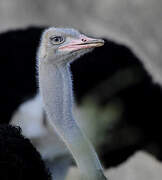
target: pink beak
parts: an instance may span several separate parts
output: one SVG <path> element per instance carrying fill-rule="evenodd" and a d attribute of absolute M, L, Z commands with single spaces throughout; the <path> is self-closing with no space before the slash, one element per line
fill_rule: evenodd
<path fill-rule="evenodd" d="M 84 36 L 81 36 L 80 39 L 74 40 L 69 43 L 65 45 L 60 47 L 59 49 L 61 50 L 70 51 L 75 51 L 83 49 L 99 47 L 99 46 L 103 46 L 104 44 L 104 40 L 100 39 L 95 39 Z"/>

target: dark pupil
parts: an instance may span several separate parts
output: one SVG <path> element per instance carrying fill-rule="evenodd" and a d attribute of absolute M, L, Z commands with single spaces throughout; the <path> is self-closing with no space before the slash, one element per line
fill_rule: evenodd
<path fill-rule="evenodd" d="M 61 42 L 62 41 L 62 37 L 61 36 L 59 37 L 60 36 L 54 38 L 55 43 L 56 42 Z"/>

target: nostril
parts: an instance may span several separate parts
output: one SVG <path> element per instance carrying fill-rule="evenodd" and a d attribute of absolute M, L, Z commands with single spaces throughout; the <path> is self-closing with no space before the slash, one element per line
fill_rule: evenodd
<path fill-rule="evenodd" d="M 84 38 L 80 39 L 84 42 L 88 41 Z"/>

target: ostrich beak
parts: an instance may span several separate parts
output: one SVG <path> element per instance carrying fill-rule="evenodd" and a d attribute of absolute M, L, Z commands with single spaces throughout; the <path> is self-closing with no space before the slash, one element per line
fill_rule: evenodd
<path fill-rule="evenodd" d="M 99 47 L 104 45 L 104 40 L 100 39 L 96 39 L 87 37 L 86 36 L 81 36 L 79 39 L 75 40 L 74 40 L 65 45 L 60 47 L 59 49 L 67 51 L 77 51 L 83 49 L 87 49 L 92 48 Z"/>

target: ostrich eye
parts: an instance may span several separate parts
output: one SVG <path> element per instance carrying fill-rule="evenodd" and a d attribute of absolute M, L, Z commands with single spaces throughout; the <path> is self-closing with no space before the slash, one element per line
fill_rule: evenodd
<path fill-rule="evenodd" d="M 64 38 L 61 36 L 55 36 L 50 38 L 51 42 L 53 45 L 57 45 L 63 43 L 64 42 Z"/>

